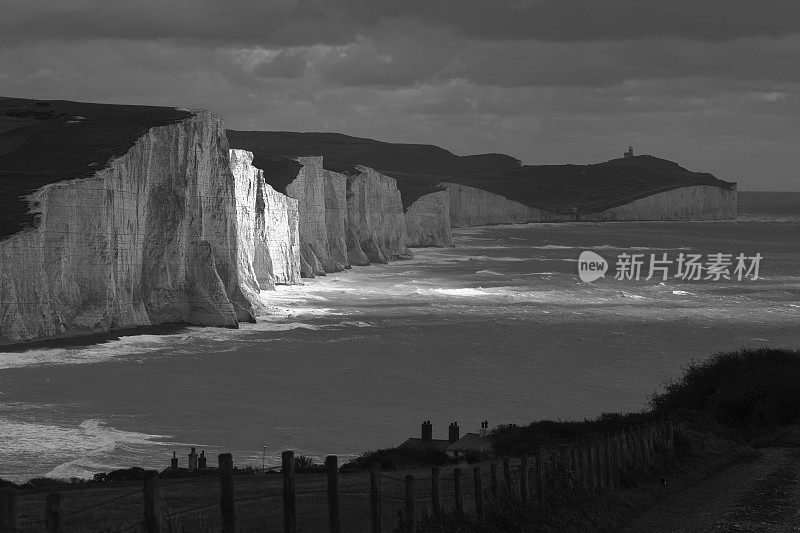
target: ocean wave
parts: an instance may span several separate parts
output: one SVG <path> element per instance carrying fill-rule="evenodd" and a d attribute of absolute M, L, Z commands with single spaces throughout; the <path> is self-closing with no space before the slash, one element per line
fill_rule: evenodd
<path fill-rule="evenodd" d="M 488 275 L 497 276 L 502 276 L 506 275 L 504 274 L 490 270 L 479 270 L 474 273 L 476 274 Z"/>

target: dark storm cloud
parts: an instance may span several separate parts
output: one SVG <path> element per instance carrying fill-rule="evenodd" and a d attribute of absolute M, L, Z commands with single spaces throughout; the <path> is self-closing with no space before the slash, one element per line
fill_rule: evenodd
<path fill-rule="evenodd" d="M 126 0 L 4 0 L 0 37 L 6 43 L 46 38 L 80 40 L 92 38 L 163 39 L 198 42 L 277 45 L 338 44 L 352 41 L 356 35 L 378 31 L 389 20 L 410 20 L 417 24 L 451 30 L 461 37 L 489 40 L 601 41 L 661 38 L 681 38 L 706 41 L 721 41 L 760 36 L 779 37 L 800 31 L 800 2 L 795 0 L 384 0 Z"/>
<path fill-rule="evenodd" d="M 796 189 L 800 137 L 800 0 L 114 0 L 0 0 L 0 95 L 205 108 L 219 111 L 233 129 L 276 129 L 300 131 L 335 131 L 390 141 L 438 144 L 459 153 L 502 152 L 537 163 L 588 162 L 609 159 L 628 146 L 677 160 L 685 166 L 740 180 L 744 189 Z"/>

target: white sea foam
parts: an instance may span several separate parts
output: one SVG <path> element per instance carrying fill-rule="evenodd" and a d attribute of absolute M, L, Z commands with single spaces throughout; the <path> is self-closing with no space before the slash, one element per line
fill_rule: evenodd
<path fill-rule="evenodd" d="M 98 419 L 88 419 L 76 426 L 51 425 L 35 422 L 19 421 L 0 416 L 0 450 L 14 450 L 14 455 L 41 457 L 59 464 L 48 471 L 31 472 L 29 476 L 40 475 L 56 478 L 89 477 L 94 473 L 131 465 L 121 465 L 114 462 L 112 455 L 121 449 L 127 449 L 133 452 L 154 446 L 165 446 L 173 444 L 164 441 L 171 437 L 164 435 L 153 435 L 119 430 Z"/>
<path fill-rule="evenodd" d="M 488 275 L 495 276 L 502 276 L 506 275 L 504 274 L 490 270 L 479 270 L 474 273 L 476 274 Z"/>

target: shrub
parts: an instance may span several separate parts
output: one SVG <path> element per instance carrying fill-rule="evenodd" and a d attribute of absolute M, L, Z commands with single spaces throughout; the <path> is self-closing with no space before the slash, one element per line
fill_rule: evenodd
<path fill-rule="evenodd" d="M 667 385 L 665 393 L 655 395 L 650 402 L 656 414 L 682 413 L 697 411 L 709 412 L 718 421 L 736 428 L 752 429 L 770 426 L 783 426 L 797 422 L 800 414 L 800 350 L 762 348 L 720 353 L 701 363 L 695 362 L 690 363 L 681 378 Z"/>
<path fill-rule="evenodd" d="M 381 462 L 381 470 L 396 470 L 411 469 L 419 467 L 443 465 L 449 463 L 450 459 L 445 452 L 430 448 L 421 450 L 406 448 L 390 448 L 386 449 L 367 451 L 343 465 L 342 469 L 353 469 L 364 470 L 369 469 L 371 462 Z"/>

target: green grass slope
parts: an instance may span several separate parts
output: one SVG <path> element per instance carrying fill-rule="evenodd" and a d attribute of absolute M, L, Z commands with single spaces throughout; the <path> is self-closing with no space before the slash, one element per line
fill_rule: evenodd
<path fill-rule="evenodd" d="M 46 101 L 0 97 L 0 206 L 0 238 L 7 237 L 33 224 L 35 220 L 24 197 L 45 185 L 64 180 L 91 177 L 96 171 L 105 167 L 109 160 L 124 155 L 136 141 L 152 127 L 168 125 L 190 117 L 191 113 L 171 108 L 146 106 L 115 105 L 61 101 Z"/>

